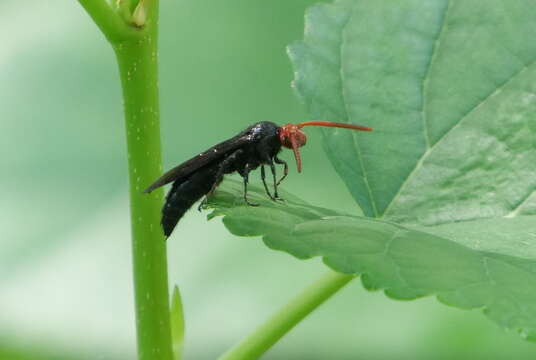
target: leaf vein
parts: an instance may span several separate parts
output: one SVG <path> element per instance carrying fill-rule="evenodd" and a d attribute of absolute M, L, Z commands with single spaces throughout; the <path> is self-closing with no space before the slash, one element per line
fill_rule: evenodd
<path fill-rule="evenodd" d="M 491 92 L 487 95 L 479 102 L 462 115 L 459 120 L 438 139 L 423 155 L 419 160 L 416 165 L 406 178 L 384 212 L 382 218 L 388 217 L 387 216 L 392 207 L 400 196 L 406 186 L 419 170 L 426 158 L 430 155 L 437 145 L 443 141 L 453 130 L 457 128 L 475 111 L 486 103 L 490 98 L 499 93 L 515 79 L 517 78 L 525 71 L 536 63 L 536 59 L 534 59 L 504 81 Z"/>
<path fill-rule="evenodd" d="M 351 8 L 351 12 L 347 20 L 342 27 L 341 34 L 341 43 L 339 51 L 340 63 L 340 68 L 339 72 L 340 76 L 341 94 L 347 121 L 350 122 L 350 112 L 348 108 L 347 95 L 347 90 L 345 84 L 345 72 L 343 62 L 343 54 L 346 41 L 346 33 L 347 27 L 355 13 L 356 4 Z M 358 160 L 363 179 L 371 205 L 374 216 L 378 218 L 378 212 L 375 200 L 369 183 L 366 169 L 364 165 L 362 151 L 355 133 L 352 133 L 352 137 L 355 149 L 358 156 Z"/>
<path fill-rule="evenodd" d="M 422 111 L 423 129 L 426 148 L 429 149 L 431 145 L 429 134 L 427 119 L 427 101 L 426 97 L 430 78 L 430 72 L 432 67 L 435 62 L 441 42 L 442 37 L 447 27 L 447 21 L 452 2 L 451 0 L 447 0 L 447 4 L 443 13 L 441 17 L 442 18 L 440 28 L 434 41 L 434 44 L 428 65 L 423 78 L 422 85 Z"/>
<path fill-rule="evenodd" d="M 536 188 L 535 190 L 534 188 L 530 190 L 527 197 L 526 197 L 515 206 L 509 213 L 504 216 L 505 217 L 509 218 L 517 216 L 521 209 L 531 198 L 536 192 Z"/>

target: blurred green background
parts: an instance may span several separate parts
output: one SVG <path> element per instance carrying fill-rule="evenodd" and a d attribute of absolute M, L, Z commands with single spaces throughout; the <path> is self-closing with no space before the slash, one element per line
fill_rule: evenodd
<path fill-rule="evenodd" d="M 135 359 L 135 349 L 124 128 L 118 76 L 112 50 L 76 1 L 0 0 L 0 146 L 1 156 L 0 247 L 0 359 Z M 256 121 L 269 120 L 281 123 L 304 121 L 307 115 L 289 86 L 293 76 L 284 47 L 302 37 L 304 9 L 314 2 L 310 0 L 235 0 L 227 1 L 162 1 L 160 41 L 162 138 L 165 169 L 175 165 Z M 258 239 L 235 238 L 227 233 L 218 219 L 207 223 L 204 212 L 190 211 L 168 241 L 171 286 L 178 283 L 182 293 L 186 316 L 186 359 L 213 359 L 239 340 L 326 269 L 319 261 L 301 261 L 264 247 Z M 536 346 L 500 329 L 476 311 L 462 311 L 446 307 L 431 297 L 410 302 L 389 301 L 382 293 L 368 293 L 356 280 L 303 322 L 268 353 L 265 359 L 521 359 L 536 356 Z M 317 205 L 359 212 L 322 152 L 318 131 L 311 129 L 307 148 L 303 150 L 304 172 L 298 176 L 293 165 L 285 189 Z"/>

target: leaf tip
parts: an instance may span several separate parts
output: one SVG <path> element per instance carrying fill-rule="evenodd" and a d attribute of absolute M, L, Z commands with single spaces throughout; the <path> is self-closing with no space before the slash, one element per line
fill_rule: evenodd
<path fill-rule="evenodd" d="M 171 325 L 171 330 L 172 344 L 174 356 L 174 360 L 180 360 L 182 357 L 182 351 L 184 340 L 184 321 L 183 308 L 182 301 L 179 289 L 177 285 L 175 285 L 172 295 L 170 315 Z"/>

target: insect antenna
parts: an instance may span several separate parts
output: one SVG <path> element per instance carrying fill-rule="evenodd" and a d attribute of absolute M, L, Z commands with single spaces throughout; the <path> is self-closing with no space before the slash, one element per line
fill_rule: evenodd
<path fill-rule="evenodd" d="M 329 127 L 344 128 L 357 130 L 364 131 L 372 131 L 373 129 L 368 127 L 362 126 L 343 123 L 332 122 L 326 121 L 306 121 L 308 122 L 304 122 L 297 124 L 298 128 L 302 128 L 306 126 L 320 126 Z"/>
<path fill-rule="evenodd" d="M 343 128 L 364 131 L 372 131 L 373 129 L 368 127 L 343 123 L 324 121 L 308 121 L 297 124 L 287 124 L 282 126 L 279 131 L 279 136 L 281 144 L 286 147 L 293 150 L 297 166 L 297 171 L 301 173 L 302 165 L 302 161 L 299 149 L 300 147 L 305 145 L 307 140 L 305 133 L 301 129 L 306 126 L 317 126 L 330 127 Z"/>

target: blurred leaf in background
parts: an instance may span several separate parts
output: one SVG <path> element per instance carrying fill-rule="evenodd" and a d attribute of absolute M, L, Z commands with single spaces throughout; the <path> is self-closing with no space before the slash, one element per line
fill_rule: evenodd
<path fill-rule="evenodd" d="M 1 153 L 0 252 L 0 359 L 132 359 L 135 347 L 124 133 L 118 74 L 111 49 L 77 2 L 1 1 L 0 16 L 3 31 L 0 35 L 0 149 Z M 303 12 L 313 1 L 286 1 L 234 0 L 230 2 L 162 2 L 160 53 L 164 157 L 166 169 L 257 121 L 294 122 L 306 120 L 305 111 L 294 96 L 289 85 L 293 75 L 285 50 L 286 45 L 303 37 Z M 168 241 L 171 283 L 180 285 L 186 317 L 185 359 L 213 359 L 280 307 L 300 288 L 324 272 L 324 266 L 316 261 L 300 262 L 284 254 L 266 250 L 258 240 L 233 238 L 218 221 L 207 223 L 204 214 L 191 211 Z M 525 358 L 535 354 L 534 346 L 496 328 L 478 314 L 441 307 L 432 298 L 409 303 L 390 301 L 380 294 L 364 292 L 356 283 L 344 290 L 303 323 L 266 355 L 266 359 L 387 358 Z M 311 131 L 309 143 L 304 150 L 304 173 L 297 175 L 294 170 L 284 187 L 316 204 L 356 214 L 360 211 L 322 153 L 320 132 Z"/>

